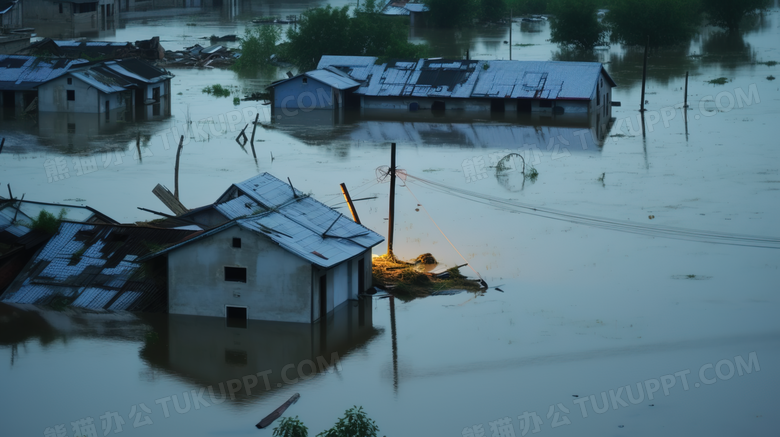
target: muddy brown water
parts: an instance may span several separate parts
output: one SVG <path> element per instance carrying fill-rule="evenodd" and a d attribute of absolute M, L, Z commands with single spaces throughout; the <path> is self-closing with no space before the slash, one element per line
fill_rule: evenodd
<path fill-rule="evenodd" d="M 398 182 L 395 253 L 408 259 L 429 251 L 446 266 L 464 262 L 417 203 L 422 203 L 451 242 L 493 288 L 481 296 L 465 293 L 394 304 L 394 324 L 387 298 L 341 308 L 325 327 L 249 322 L 245 328 L 227 326 L 223 320 L 132 314 L 93 314 L 0 306 L 3 436 L 91 435 L 90 418 L 96 435 L 257 435 L 253 425 L 297 392 L 302 398 L 285 413 L 303 420 L 313 434 L 330 427 L 347 408 L 361 404 L 385 435 L 507 435 L 539 432 L 543 435 L 771 435 L 780 425 L 775 387 L 780 386 L 780 323 L 778 317 L 779 250 L 712 244 L 625 233 L 519 213 L 494 203 L 475 203 L 451 193 L 466 190 L 517 203 L 641 224 L 778 238 L 780 205 L 780 82 L 766 79 L 780 70 L 762 62 L 779 61 L 780 10 L 776 7 L 734 36 L 707 28 L 685 47 L 650 53 L 645 136 L 638 117 L 642 52 L 618 46 L 582 56 L 550 45 L 548 23 L 515 23 L 513 59 L 601 60 L 616 81 L 614 123 L 600 144 L 584 150 L 559 143 L 558 135 L 579 127 L 576 122 L 541 123 L 484 117 L 411 120 L 383 114 L 334 120 L 330 113 L 301 114 L 300 120 L 274 120 L 265 106 L 202 94 L 202 88 L 216 83 L 233 86 L 238 94 L 254 92 L 284 74 L 285 68 L 248 78 L 223 70 L 174 69 L 172 115 L 167 119 L 106 127 L 79 119 L 73 132 L 65 115 L 43 124 L 4 113 L 0 126 L 7 143 L 0 157 L 0 181 L 27 199 L 86 204 L 125 222 L 155 218 L 135 208 L 165 209 L 150 191 L 159 182 L 171 187 L 176 139 L 186 136 L 181 165 L 181 201 L 190 208 L 212 202 L 232 183 L 266 170 L 345 212 L 338 184 L 344 181 L 354 197 L 378 197 L 357 203 L 364 224 L 386 234 L 388 185 L 377 181 L 375 168 L 389 164 L 389 141 L 398 142 L 398 165 L 410 175 L 446 186 L 432 186 L 411 178 Z M 242 33 L 251 16 L 293 14 L 322 2 L 239 3 L 236 10 L 135 14 L 105 39 L 136 40 L 159 34 L 165 48 L 180 49 L 212 34 Z M 462 56 L 467 48 L 475 59 L 508 59 L 507 29 L 481 28 L 457 33 L 420 29 L 411 40 L 428 42 L 441 56 Z M 510 152 L 522 153 L 540 174 L 534 183 L 515 172 L 497 175 L 488 163 Z M 267 128 L 257 129 L 257 162 L 232 139 L 259 112 Z M 681 108 L 685 71 L 690 72 L 687 124 Z M 465 179 L 474 160 L 488 164 L 482 178 Z M 46 173 L 52 162 L 65 163 L 68 173 Z M 720 76 L 730 79 L 724 86 L 706 83 Z M 137 157 L 135 139 L 141 134 L 141 157 Z M 526 137 L 528 126 L 542 136 Z"/>

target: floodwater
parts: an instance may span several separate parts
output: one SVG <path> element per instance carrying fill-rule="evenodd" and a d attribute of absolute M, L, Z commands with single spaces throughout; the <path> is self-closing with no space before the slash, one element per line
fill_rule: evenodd
<path fill-rule="evenodd" d="M 617 83 L 613 125 L 591 146 L 563 142 L 568 131 L 592 131 L 575 120 L 540 120 L 530 123 L 537 137 L 528 134 L 528 120 L 390 117 L 385 114 L 300 114 L 300 120 L 272 118 L 267 106 L 204 95 L 201 88 L 217 83 L 234 86 L 239 94 L 254 92 L 284 73 L 282 69 L 247 79 L 222 70 L 174 70 L 172 117 L 103 130 L 54 132 L 31 120 L 2 119 L 1 181 L 27 199 L 87 204 L 122 222 L 154 219 L 135 207 L 165 210 L 150 190 L 158 183 L 172 185 L 176 141 L 185 135 L 180 180 L 181 201 L 190 208 L 212 202 L 232 183 L 266 170 L 330 205 L 343 207 L 338 184 L 344 181 L 354 198 L 377 197 L 356 203 L 364 225 L 386 234 L 388 183 L 378 183 L 375 168 L 389 164 L 389 141 L 398 142 L 398 165 L 410 176 L 398 183 L 394 250 L 407 259 L 428 251 L 449 267 L 467 261 L 493 288 L 479 296 L 466 293 L 402 302 L 379 298 L 341 308 L 324 327 L 249 322 L 246 327 L 226 326 L 223 320 L 126 314 L 94 314 L 0 306 L 3 435 L 271 435 L 253 426 L 297 391 L 302 398 L 286 412 L 304 421 L 313 434 L 329 428 L 348 407 L 361 404 L 385 435 L 457 436 L 526 434 L 603 436 L 710 435 L 773 435 L 780 426 L 776 388 L 780 386 L 780 324 L 778 320 L 780 255 L 777 249 L 742 246 L 744 234 L 777 241 L 780 206 L 780 83 L 766 79 L 780 70 L 763 62 L 779 61 L 780 9 L 776 6 L 736 36 L 705 28 L 685 49 L 652 51 L 649 60 L 644 136 L 639 115 L 642 51 L 616 46 L 587 55 L 565 52 L 548 43 L 548 24 L 515 23 L 513 59 L 587 59 L 603 61 Z M 223 11 L 139 16 L 122 23 L 110 39 L 131 41 L 159 34 L 165 48 L 182 48 L 209 34 L 241 33 L 251 15 L 290 14 L 319 3 L 264 3 L 231 15 Z M 507 29 L 482 28 L 453 35 L 420 29 L 412 39 L 429 42 L 439 55 L 508 59 Z M 514 172 L 497 175 L 490 163 L 510 152 L 519 153 L 540 172 L 535 183 Z M 233 140 L 258 112 L 265 127 L 257 130 L 256 159 Z M 585 216 L 644 226 L 645 234 L 582 225 Z M 526 213 L 518 204 L 573 214 L 567 222 Z M 701 231 L 695 241 L 663 237 L 668 227 Z M 685 71 L 690 73 L 687 117 L 682 110 Z M 710 244 L 712 232 L 729 234 L 732 244 Z M 724 86 L 706 83 L 720 76 L 730 79 Z"/>

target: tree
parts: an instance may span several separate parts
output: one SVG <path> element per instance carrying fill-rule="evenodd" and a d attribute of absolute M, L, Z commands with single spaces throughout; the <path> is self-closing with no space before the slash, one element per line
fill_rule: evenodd
<path fill-rule="evenodd" d="M 508 7 L 512 10 L 513 15 L 538 14 L 548 13 L 547 6 L 549 0 L 507 0 Z"/>
<path fill-rule="evenodd" d="M 241 39 L 240 47 L 241 55 L 232 66 L 233 70 L 244 72 L 253 71 L 260 67 L 270 65 L 272 55 L 276 54 L 277 50 L 277 42 L 281 35 L 281 31 L 279 27 L 274 25 L 264 25 L 254 28 L 246 28 L 245 37 Z"/>
<path fill-rule="evenodd" d="M 503 0 L 481 0 L 481 5 L 480 3 L 481 11 L 480 16 L 481 20 L 494 22 L 502 19 L 509 14 L 508 13 L 507 3 Z"/>
<path fill-rule="evenodd" d="M 344 416 L 340 418 L 333 427 L 318 434 L 317 437 L 377 437 L 379 429 L 374 421 L 368 417 L 361 407 L 354 406 L 346 411 Z M 296 417 L 294 418 L 285 417 L 281 420 L 278 426 L 273 429 L 273 437 L 308 437 L 308 428 Z"/>
<path fill-rule="evenodd" d="M 273 429 L 273 437 L 308 437 L 308 428 L 296 417 L 294 418 L 286 417 L 282 418 L 278 426 Z"/>
<path fill-rule="evenodd" d="M 766 9 L 770 4 L 769 0 L 704 0 L 703 4 L 704 10 L 708 18 L 709 23 L 714 25 L 732 30 L 738 29 L 740 22 L 744 17 L 755 14 L 762 10 Z"/>
<path fill-rule="evenodd" d="M 597 45 L 603 45 L 605 41 L 606 28 L 601 23 L 598 18 L 596 0 L 550 0 L 549 9 L 553 16 L 551 23 L 551 41 L 563 45 L 571 45 L 581 49 L 590 49 Z"/>
<path fill-rule="evenodd" d="M 479 0 L 425 0 L 425 3 L 429 9 L 429 22 L 435 26 L 447 28 L 454 27 L 470 26 L 478 16 L 479 8 Z"/>
<path fill-rule="evenodd" d="M 288 43 L 285 52 L 286 59 L 294 64 L 301 70 L 310 70 L 315 68 L 321 56 L 325 54 L 340 55 L 376 56 L 382 60 L 393 58 L 417 58 L 425 56 L 426 46 L 408 43 L 406 26 L 402 23 L 379 13 L 380 7 L 372 0 L 367 0 L 362 7 L 355 10 L 354 16 L 350 16 L 347 6 L 340 8 L 325 7 L 311 9 L 303 13 L 297 28 L 290 28 L 287 33 Z"/>
<path fill-rule="evenodd" d="M 45 210 L 41 210 L 36 218 L 31 218 L 31 223 L 19 223 L 33 230 L 45 233 L 53 236 L 58 230 L 62 220 L 64 219 L 67 213 L 65 209 L 61 209 L 57 216 Z"/>
<path fill-rule="evenodd" d="M 316 437 L 376 437 L 379 430 L 374 421 L 368 417 L 361 407 L 354 406 L 346 411 L 344 417 L 340 418 L 336 424 L 330 429 L 322 432 Z"/>
<path fill-rule="evenodd" d="M 611 39 L 616 42 L 632 45 L 644 45 L 648 36 L 650 36 L 650 44 L 654 46 L 666 46 L 686 42 L 696 33 L 697 27 L 700 22 L 700 9 L 699 0 L 612 0 L 610 8 L 605 18 L 611 31 Z"/>

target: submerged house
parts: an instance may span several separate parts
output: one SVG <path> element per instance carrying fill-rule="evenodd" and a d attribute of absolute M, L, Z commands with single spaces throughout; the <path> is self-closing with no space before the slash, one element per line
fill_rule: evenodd
<path fill-rule="evenodd" d="M 25 304 L 81 307 L 93 310 L 121 310 L 163 312 L 167 311 L 167 268 L 164 257 L 151 262 L 139 262 L 140 258 L 166 246 L 178 243 L 199 231 L 162 229 L 124 225 L 88 223 L 62 222 L 57 233 L 48 242 L 28 263 L 17 278 L 0 297 L 0 301 L 16 305 Z"/>
<path fill-rule="evenodd" d="M 384 240 L 381 236 L 267 173 L 264 173 L 232 186 L 212 205 L 195 210 L 186 217 L 196 222 L 213 224 L 224 223 L 185 241 L 148 256 L 142 260 L 168 256 L 169 313 L 274 321 L 309 323 L 322 318 L 344 302 L 355 299 L 372 285 L 371 249 Z"/>
<path fill-rule="evenodd" d="M 140 59 L 128 58 L 80 65 L 55 78 L 49 79 L 38 86 L 39 107 L 41 112 L 60 112 L 101 114 L 107 121 L 112 120 L 111 113 L 115 114 L 115 119 L 119 121 L 129 121 L 137 118 L 152 119 L 170 115 L 171 99 L 171 86 L 170 81 L 173 75 Z"/>
<path fill-rule="evenodd" d="M 374 57 L 342 56 L 323 56 L 315 72 L 338 74 L 358 82 L 360 86 L 341 89 L 346 102 L 354 101 L 357 107 L 365 109 L 385 109 L 411 111 L 424 110 L 440 111 L 459 110 L 502 112 L 534 112 L 555 114 L 570 113 L 590 113 L 611 119 L 612 89 L 617 85 L 600 63 L 583 62 L 527 61 L 490 61 L 425 59 L 406 61 L 393 61 L 376 66 Z M 305 95 L 310 90 L 284 85 L 293 79 L 270 84 L 274 108 L 311 110 L 323 108 Z M 322 81 L 323 94 L 335 93 L 337 87 Z M 284 88 L 284 94 L 276 91 L 280 88 Z M 305 77 L 310 72 L 295 77 Z"/>
<path fill-rule="evenodd" d="M 56 59 L 44 59 L 30 56 L 0 55 L 0 107 L 16 111 L 24 111 L 31 107 L 38 95 L 37 87 L 47 81 L 60 76 L 76 65 L 86 62 L 82 60 Z"/>

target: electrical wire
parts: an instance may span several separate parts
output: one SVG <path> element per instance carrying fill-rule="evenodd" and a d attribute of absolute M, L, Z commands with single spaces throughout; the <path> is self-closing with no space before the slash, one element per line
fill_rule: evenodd
<path fill-rule="evenodd" d="M 726 245 L 775 249 L 780 249 L 780 238 L 702 231 L 680 228 L 644 225 L 623 221 L 562 211 L 534 206 L 445 185 L 409 174 L 407 182 L 414 182 L 422 184 L 435 191 L 498 208 L 506 211 L 525 214 L 582 225 L 586 225 L 604 229 L 657 237 Z"/>

